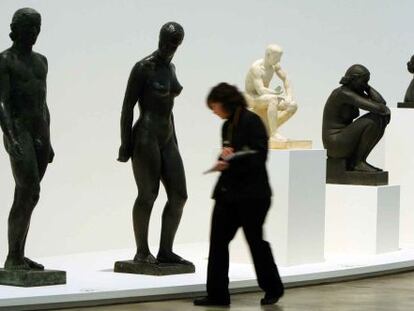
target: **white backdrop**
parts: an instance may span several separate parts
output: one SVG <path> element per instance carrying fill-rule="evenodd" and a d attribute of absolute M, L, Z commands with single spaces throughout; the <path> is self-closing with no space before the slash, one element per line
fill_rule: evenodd
<path fill-rule="evenodd" d="M 284 129 L 282 133 L 297 139 L 313 139 L 315 147 L 321 147 L 320 131 L 323 106 L 328 96 L 348 67 L 354 63 L 362 63 L 371 70 L 372 83 L 384 96 L 392 107 L 402 98 L 411 79 L 404 65 L 414 51 L 411 22 L 414 5 L 411 0 L 403 1 L 347 0 L 284 1 L 268 0 L 253 1 L 229 0 L 192 1 L 144 0 L 88 0 L 34 1 L 0 0 L 0 47 L 3 51 L 12 44 L 8 36 L 11 18 L 16 9 L 27 6 L 37 9 L 42 15 L 42 29 L 35 50 L 47 56 L 49 61 L 48 100 L 52 121 L 52 140 L 56 153 L 55 162 L 49 167 L 42 185 L 41 199 L 33 217 L 27 250 L 32 256 L 47 256 L 67 253 L 130 247 L 134 245 L 131 219 L 130 215 L 136 192 L 130 165 L 115 162 L 119 145 L 119 121 L 122 101 L 128 75 L 134 63 L 156 49 L 160 26 L 171 19 L 182 24 L 186 33 L 183 45 L 179 49 L 174 60 L 178 77 L 185 89 L 176 101 L 175 114 L 178 139 L 187 174 L 189 198 L 178 233 L 177 242 L 184 242 L 207 239 L 211 207 L 210 192 L 216 176 L 202 176 L 201 172 L 211 165 L 219 144 L 219 130 L 221 122 L 205 106 L 205 97 L 210 87 L 221 81 L 227 81 L 243 87 L 245 74 L 251 62 L 261 57 L 267 44 L 278 43 L 286 50 L 281 63 L 289 75 L 299 107 L 298 113 Z M 7 154 L 0 147 L 0 262 L 7 252 L 6 236 L 7 218 L 13 195 L 13 182 Z M 161 209 L 165 202 L 162 190 L 154 208 L 151 227 L 151 242 L 157 244 Z"/>

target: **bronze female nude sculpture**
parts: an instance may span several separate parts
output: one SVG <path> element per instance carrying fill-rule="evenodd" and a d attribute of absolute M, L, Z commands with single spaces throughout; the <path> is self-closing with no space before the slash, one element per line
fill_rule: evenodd
<path fill-rule="evenodd" d="M 134 261 L 140 263 L 155 264 L 159 263 L 192 264 L 173 252 L 173 242 L 182 214 L 184 205 L 187 199 L 186 180 L 182 160 L 178 149 L 172 110 L 175 98 L 181 93 L 182 87 L 177 79 L 174 66 L 171 61 L 177 49 L 183 41 L 184 33 L 182 26 L 174 22 L 169 22 L 162 26 L 159 36 L 159 43 L 158 50 L 136 63 L 130 75 L 123 104 L 121 120 L 121 144 L 118 161 L 126 162 L 131 158 L 134 175 L 138 190 L 138 194 L 133 209 L 133 223 L 137 249 Z M 164 185 L 168 199 L 163 211 L 161 236 L 159 251 L 156 258 L 151 254 L 148 244 L 148 229 L 151 212 L 159 190 L 160 180 Z M 140 112 L 139 118 L 133 126 L 133 108 L 138 101 Z"/>
<path fill-rule="evenodd" d="M 324 146 L 327 150 L 328 160 L 327 175 L 328 183 L 330 179 L 339 183 L 366 183 L 363 181 L 359 180 L 368 174 L 372 177 L 374 173 L 382 172 L 382 170 L 373 166 L 367 162 L 367 157 L 383 136 L 386 127 L 390 120 L 390 111 L 380 93 L 368 84 L 370 77 L 370 73 L 367 68 L 361 65 L 353 65 L 346 71 L 345 75 L 340 82 L 342 85 L 333 91 L 329 97 L 325 106 L 323 116 L 322 138 Z M 352 175 L 357 178 L 352 181 L 352 177 L 346 181 L 346 172 L 359 172 L 359 175 Z M 360 117 L 360 109 L 368 112 Z M 340 166 L 344 171 L 341 172 Z M 344 176 L 345 179 L 341 181 Z"/>

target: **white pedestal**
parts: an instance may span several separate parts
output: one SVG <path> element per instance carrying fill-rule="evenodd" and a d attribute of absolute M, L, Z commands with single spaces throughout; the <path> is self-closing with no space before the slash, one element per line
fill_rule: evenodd
<path fill-rule="evenodd" d="M 414 124 L 414 109 L 402 108 L 391 108 L 392 112 L 391 117 L 391 121 L 385 132 L 386 138 L 385 168 L 389 171 L 389 181 L 393 184 L 401 184 L 400 225 L 400 245 L 405 246 L 408 244 L 414 245 L 414 146 L 413 142 Z"/>
<path fill-rule="evenodd" d="M 326 150 L 269 150 L 268 171 L 273 193 L 272 207 L 269 213 L 266 224 L 266 237 L 271 244 L 278 264 L 285 266 L 320 262 L 324 260 L 324 238 L 325 204 Z"/>
<path fill-rule="evenodd" d="M 329 253 L 353 255 L 372 255 L 387 252 L 395 251 L 399 249 L 399 218 L 400 186 L 360 186 L 354 185 L 327 185 L 326 192 L 326 225 L 325 238 L 326 252 Z"/>

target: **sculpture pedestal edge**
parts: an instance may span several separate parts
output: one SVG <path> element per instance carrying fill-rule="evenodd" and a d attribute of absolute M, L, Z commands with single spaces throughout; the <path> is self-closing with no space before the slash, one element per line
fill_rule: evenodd
<path fill-rule="evenodd" d="M 398 108 L 414 108 L 414 102 L 399 102 L 397 105 Z"/>
<path fill-rule="evenodd" d="M 136 262 L 132 260 L 127 260 L 125 261 L 119 261 L 115 262 L 114 272 L 135 274 L 154 275 L 160 276 L 167 275 L 181 274 L 188 273 L 195 273 L 195 266 L 192 264 L 172 264 L 165 263 L 153 264 Z"/>
<path fill-rule="evenodd" d="M 66 272 L 57 270 L 18 270 L 0 269 L 0 285 L 5 285 L 23 287 L 47 286 L 54 285 L 59 285 L 66 284 Z"/>

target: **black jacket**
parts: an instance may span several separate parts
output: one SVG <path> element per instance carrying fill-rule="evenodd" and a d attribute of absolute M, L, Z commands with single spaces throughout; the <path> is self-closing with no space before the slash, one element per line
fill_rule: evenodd
<path fill-rule="evenodd" d="M 215 187 L 213 194 L 213 198 L 241 199 L 246 198 L 256 198 L 270 197 L 271 193 L 266 168 L 266 163 L 268 148 L 268 136 L 264 125 L 259 116 L 244 108 L 237 112 L 223 124 L 222 131 L 222 138 L 223 146 L 233 147 L 235 152 L 245 150 L 254 150 L 259 152 L 257 153 L 248 155 L 231 161 L 228 169 L 222 172 Z"/>

